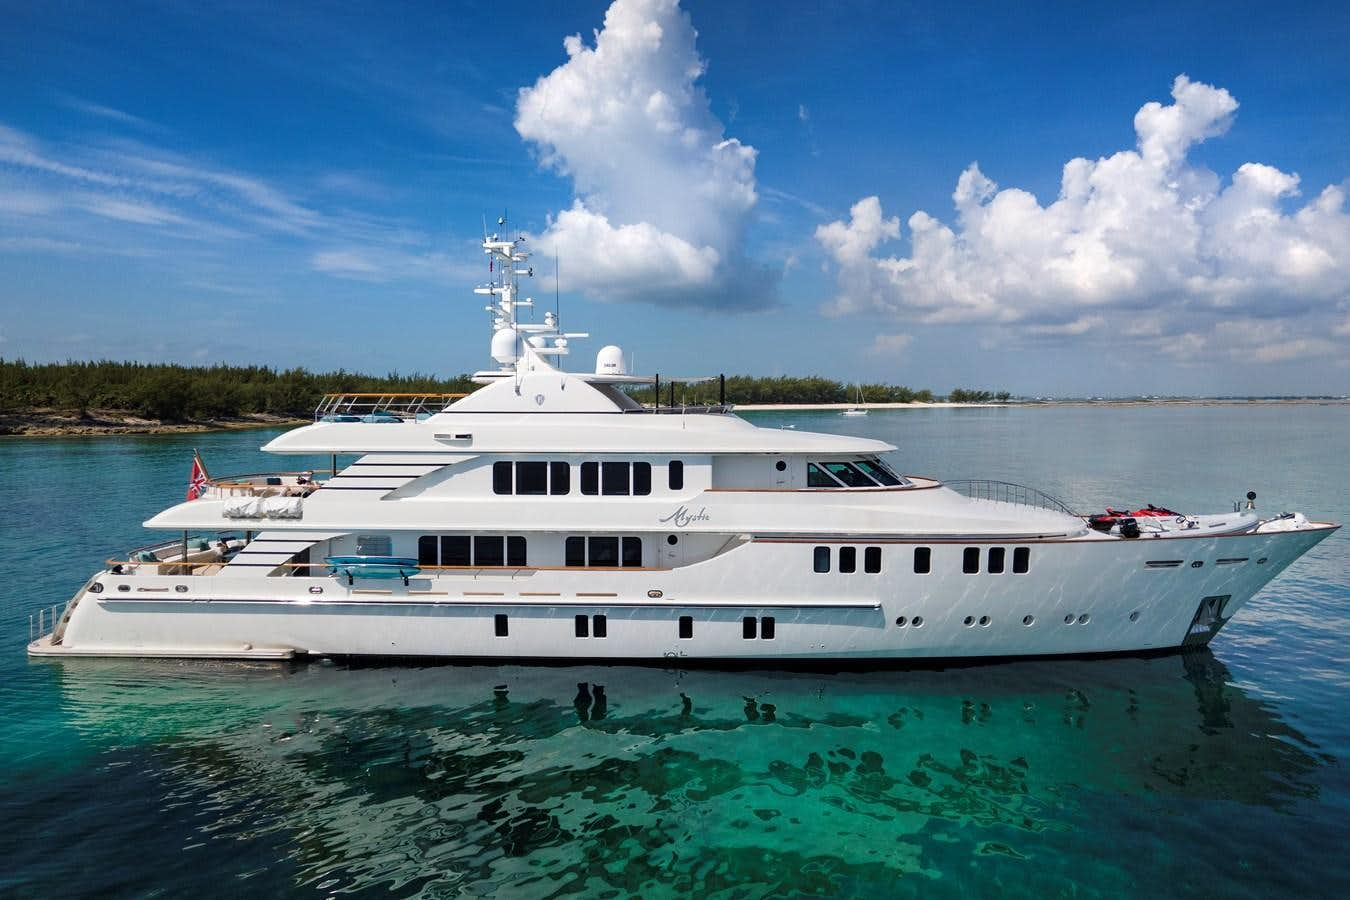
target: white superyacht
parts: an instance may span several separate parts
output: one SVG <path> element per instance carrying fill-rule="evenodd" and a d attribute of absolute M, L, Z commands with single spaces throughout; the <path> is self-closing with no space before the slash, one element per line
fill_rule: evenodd
<path fill-rule="evenodd" d="M 1262 518 L 1251 504 L 1217 516 L 1148 509 L 1086 519 L 1033 490 L 995 482 L 950 483 L 896 473 L 882 456 L 896 448 L 876 440 L 753 426 L 726 407 L 660 407 L 641 406 L 623 388 L 655 381 L 627 373 L 618 347 L 602 348 L 593 373 L 567 373 L 559 365 L 573 338 L 550 313 L 538 324 L 520 321 L 519 278 L 531 274 L 522 242 L 492 237 L 482 243 L 498 274 L 477 292 L 491 298 L 493 369 L 474 375 L 485 387 L 426 413 L 426 398 L 326 397 L 313 422 L 265 445 L 267 452 L 331 456 L 331 478 L 281 473 L 211 480 L 195 469 L 191 497 L 144 523 L 173 536 L 110 562 L 50 616 L 38 616 L 30 655 L 280 659 L 335 655 L 534 661 L 594 660 L 795 663 L 1133 652 L 1205 644 L 1266 583 L 1339 526 L 1288 513 Z"/>

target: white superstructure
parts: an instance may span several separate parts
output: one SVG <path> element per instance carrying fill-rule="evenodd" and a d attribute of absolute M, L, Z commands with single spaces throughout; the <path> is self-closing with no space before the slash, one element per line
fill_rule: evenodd
<path fill-rule="evenodd" d="M 145 523 L 174 537 L 96 573 L 28 647 L 32 655 L 284 658 L 299 655 L 370 655 L 547 660 L 573 659 L 786 661 L 968 657 L 1139 651 L 1206 642 L 1271 578 L 1338 527 L 1289 514 L 1263 520 L 1252 508 L 1217 516 L 1140 517 L 1101 531 L 1034 491 L 992 482 L 951 486 L 931 478 L 897 476 L 882 457 L 896 448 L 875 440 L 752 426 L 722 405 L 697 409 L 660 407 L 643 407 L 621 388 L 654 381 L 629 373 L 620 348 L 604 346 L 591 373 L 565 373 L 559 364 L 574 339 L 550 312 L 537 324 L 520 320 L 519 278 L 532 274 L 521 242 L 490 237 L 483 244 L 497 274 L 479 293 L 491 298 L 493 368 L 474 376 L 486 386 L 427 415 L 427 399 L 327 397 L 315 423 L 279 436 L 263 449 L 278 453 L 321 453 L 352 460 L 323 480 L 289 474 L 214 480 L 200 497 L 169 508 Z M 191 532 L 225 535 L 200 542 Z"/>

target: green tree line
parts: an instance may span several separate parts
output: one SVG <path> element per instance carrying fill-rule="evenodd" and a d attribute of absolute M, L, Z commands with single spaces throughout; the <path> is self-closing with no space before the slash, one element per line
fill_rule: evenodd
<path fill-rule="evenodd" d="M 84 413 L 94 408 L 131 412 L 162 421 L 175 422 L 263 413 L 284 416 L 305 417 L 311 415 L 323 394 L 342 392 L 467 392 L 476 388 L 465 374 L 447 380 L 423 374 L 374 376 L 342 371 L 315 374 L 302 368 L 279 370 L 263 366 L 214 365 L 205 367 L 108 361 L 29 364 L 24 360 L 0 360 L 0 411 L 12 411 L 39 408 L 53 408 Z"/>
<path fill-rule="evenodd" d="M 84 414 L 93 409 L 124 411 L 167 422 L 223 418 L 251 414 L 308 417 L 324 394 L 363 392 L 416 393 L 470 392 L 477 387 L 463 374 L 447 379 L 422 374 L 374 376 L 343 371 L 314 373 L 302 368 L 282 370 L 264 366 L 190 366 L 106 361 L 31 364 L 23 360 L 0 360 L 0 411 L 10 412 L 40 408 L 54 408 Z M 726 378 L 726 400 L 732 404 L 845 403 L 857 400 L 856 386 L 819 376 L 759 377 L 737 374 Z M 866 384 L 860 386 L 865 402 L 931 402 L 942 399 L 927 389 L 913 389 L 902 385 Z M 676 403 L 694 405 L 718 402 L 719 384 L 715 381 L 676 385 Z M 1007 401 L 1009 393 L 956 388 L 947 397 L 953 402 Z M 631 389 L 633 397 L 649 405 L 655 399 L 653 387 Z M 662 384 L 662 404 L 669 401 L 668 385 Z"/>

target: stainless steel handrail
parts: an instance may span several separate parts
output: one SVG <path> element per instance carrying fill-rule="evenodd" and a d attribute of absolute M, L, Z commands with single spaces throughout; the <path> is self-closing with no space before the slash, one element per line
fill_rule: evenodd
<path fill-rule="evenodd" d="M 985 479 L 959 479 L 943 481 L 944 485 L 972 499 L 989 500 L 1052 510 L 1075 516 L 1079 515 L 1064 502 L 1035 488 L 1014 483 Z"/>

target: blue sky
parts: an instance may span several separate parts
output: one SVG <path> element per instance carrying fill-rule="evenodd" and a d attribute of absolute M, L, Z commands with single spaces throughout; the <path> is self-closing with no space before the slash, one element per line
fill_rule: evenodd
<path fill-rule="evenodd" d="M 0 356 L 38 360 L 122 358 L 451 374 L 487 366 L 488 322 L 470 288 L 482 276 L 481 221 L 505 210 L 535 241 L 538 297 L 552 296 L 553 255 L 560 256 L 564 324 L 597 336 L 576 344 L 571 367 L 589 367 L 601 343 L 620 343 L 642 371 L 828 375 L 925 387 L 983 386 L 1034 395 L 1170 393 L 1350 393 L 1350 11 L 1340 4 L 1133 5 L 1130 9 L 904 3 L 772 4 L 621 0 L 617 3 L 245 4 L 0 3 Z"/>

